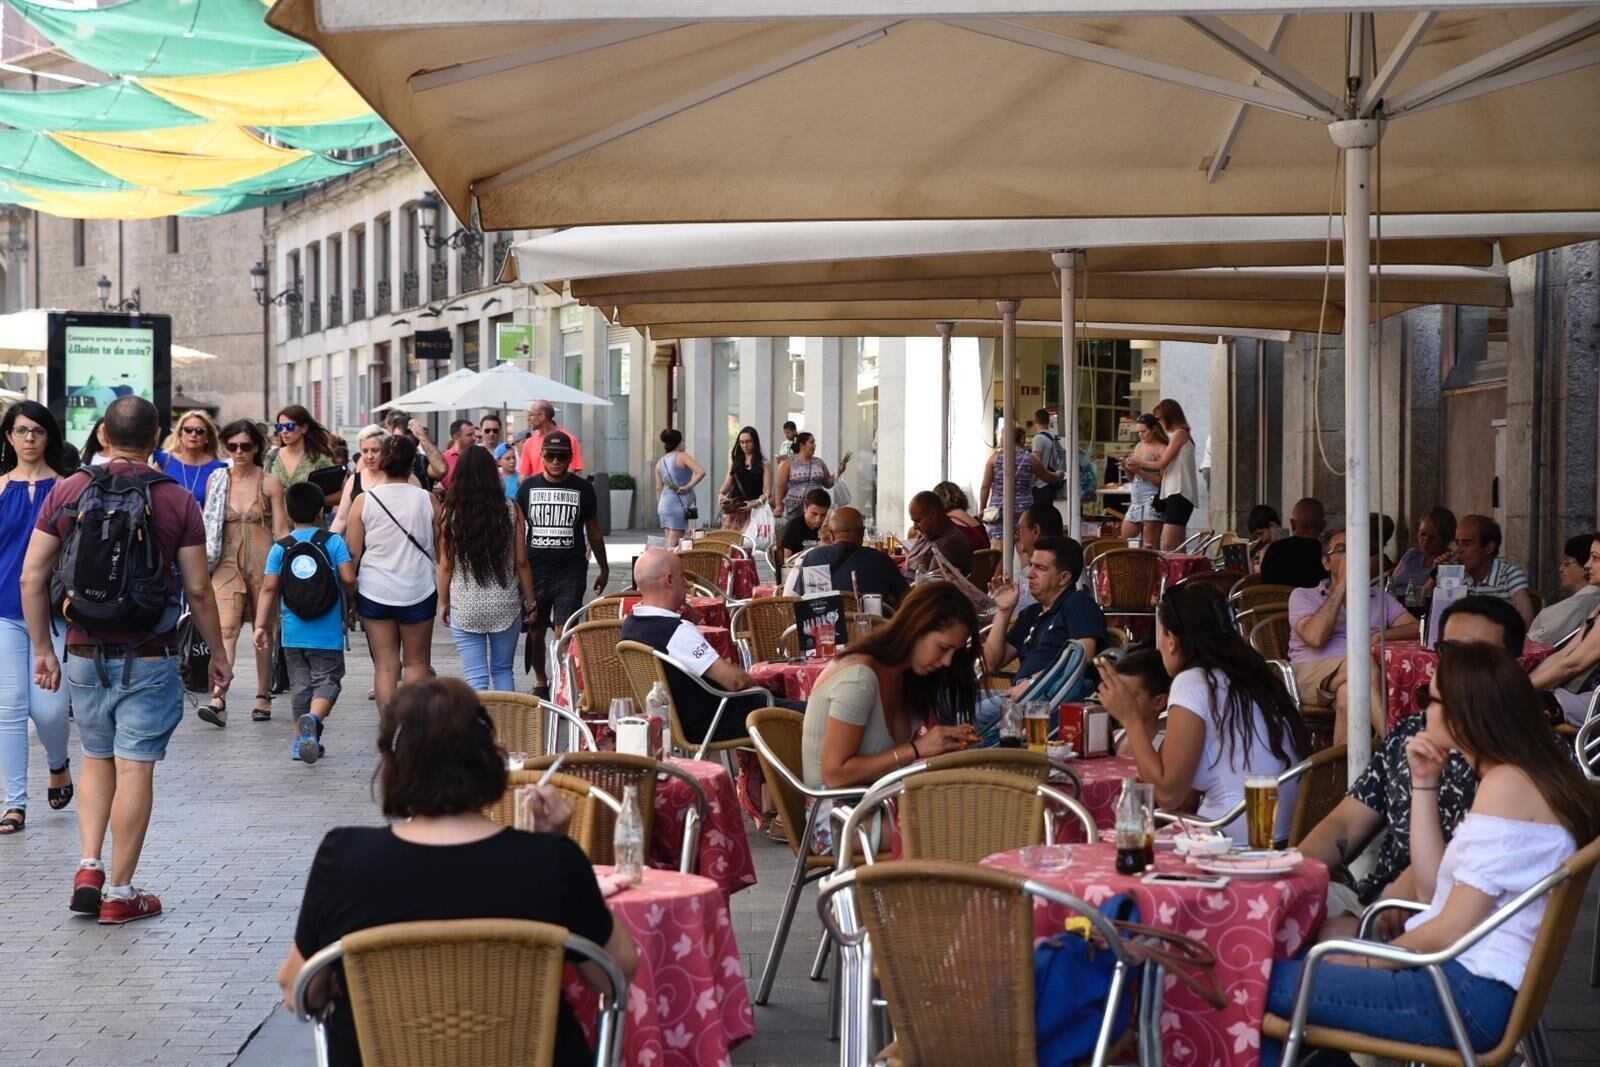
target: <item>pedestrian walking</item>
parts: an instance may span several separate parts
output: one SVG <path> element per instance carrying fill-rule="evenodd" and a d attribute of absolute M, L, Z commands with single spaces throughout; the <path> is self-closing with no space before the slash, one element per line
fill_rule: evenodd
<path fill-rule="evenodd" d="M 992 543 L 1002 541 L 1004 520 L 1003 503 L 1003 477 L 1004 449 L 996 448 L 987 460 L 979 497 L 987 503 L 981 517 Z M 1016 519 L 1033 503 L 1030 488 L 1034 475 L 1034 455 L 1024 449 L 1025 436 L 1022 428 L 1014 426 L 1009 429 L 1013 439 L 1015 476 L 1013 510 Z"/>
<path fill-rule="evenodd" d="M 313 472 L 336 466 L 333 435 L 318 423 L 308 410 L 300 405 L 288 405 L 277 413 L 275 427 L 279 445 L 272 450 L 267 462 L 267 472 L 277 477 L 285 487 L 310 479 Z M 337 505 L 339 489 L 327 493 L 329 505 Z"/>
<path fill-rule="evenodd" d="M 230 458 L 230 466 L 213 472 L 206 490 L 207 505 L 203 511 L 208 566 L 228 662 L 235 662 L 238 638 L 246 622 L 260 630 L 266 625 L 256 614 L 267 558 L 274 540 L 288 533 L 284 485 L 261 467 L 265 441 L 253 420 L 241 419 L 228 424 L 221 435 Z M 269 686 L 273 674 L 270 647 L 256 653 L 257 690 L 251 721 L 270 721 L 273 706 Z M 217 727 L 227 726 L 226 685 L 196 711 L 199 718 Z"/>
<path fill-rule="evenodd" d="M 96 915 L 101 924 L 120 924 L 161 914 L 159 897 L 132 884 L 152 811 L 154 770 L 182 716 L 182 691 L 176 645 L 180 577 L 198 633 L 211 647 L 211 685 L 224 691 L 232 680 L 207 568 L 204 525 L 194 497 L 169 477 L 148 467 L 160 430 L 156 407 L 138 396 L 124 396 L 109 404 L 99 434 L 108 463 L 94 472 L 81 471 L 58 481 L 46 498 L 24 559 L 22 582 L 23 607 L 35 653 L 34 679 L 46 692 L 60 690 L 63 669 L 51 641 L 52 610 L 62 612 L 68 624 L 65 670 L 85 764 L 79 782 L 79 818 L 83 855 L 73 883 L 71 910 Z M 108 827 L 115 845 L 109 885 L 101 858 Z M 52 606 L 49 590 L 52 571 L 71 594 Z"/>
<path fill-rule="evenodd" d="M 256 616 L 262 623 L 256 630 L 255 642 L 258 654 L 270 651 L 269 632 L 280 596 L 283 604 L 282 645 L 290 683 L 290 696 L 296 728 L 290 759 L 313 765 L 325 752 L 322 741 L 325 724 L 340 694 L 345 670 L 345 625 L 356 599 L 356 568 L 344 537 L 321 528 L 324 506 L 323 494 L 309 482 L 288 488 L 285 503 L 294 528 L 290 535 L 275 542 L 268 556 Z"/>
<path fill-rule="evenodd" d="M 190 411 L 181 416 L 175 429 L 163 445 L 168 456 L 163 465 L 164 471 L 193 495 L 200 506 L 204 508 L 209 480 L 213 473 L 227 465 L 220 457 L 220 436 L 218 428 L 209 416 L 201 411 Z"/>
<path fill-rule="evenodd" d="M 655 485 L 658 496 L 658 517 L 664 529 L 668 548 L 674 549 L 699 516 L 694 490 L 708 473 L 686 450 L 682 432 L 672 428 L 661 430 L 660 439 L 666 453 L 654 468 Z"/>
<path fill-rule="evenodd" d="M 554 405 L 546 400 L 536 400 L 530 406 L 527 413 L 529 435 L 521 450 L 518 471 L 525 478 L 543 473 L 544 440 L 548 435 L 558 433 L 568 442 L 571 458 L 566 470 L 570 472 L 583 473 L 584 463 L 580 444 L 576 436 L 557 424 Z"/>
<path fill-rule="evenodd" d="M 438 547 L 438 581 L 442 617 L 455 639 L 466 681 L 476 690 L 515 691 L 514 661 L 525 616 L 532 619 L 535 596 L 523 518 L 514 501 L 505 500 L 497 465 L 486 448 L 469 449 L 455 466 L 440 517 Z"/>
<path fill-rule="evenodd" d="M 432 439 L 425 424 L 401 410 L 391 408 L 385 420 L 389 433 L 412 438 L 417 447 L 417 455 L 413 462 L 412 474 L 420 488 L 432 491 L 436 483 L 443 479 L 448 470 L 447 461 Z"/>
<path fill-rule="evenodd" d="M 385 440 L 376 477 L 369 480 L 367 489 L 351 508 L 346 540 L 357 565 L 357 605 L 374 664 L 376 698 L 381 708 L 391 700 L 401 680 L 402 659 L 405 682 L 421 681 L 431 675 L 431 642 L 438 599 L 434 545 L 438 506 L 432 494 L 410 483 L 417 443 L 408 436 L 392 435 Z"/>
<path fill-rule="evenodd" d="M 1052 507 L 1065 484 L 1071 486 L 1066 477 L 1067 463 L 1066 450 L 1060 440 L 1051 430 L 1051 414 L 1047 408 L 1039 408 L 1034 414 L 1033 422 L 1035 430 L 1031 443 L 1033 459 L 1033 480 L 1031 486 L 1031 503 Z"/>
<path fill-rule="evenodd" d="M 752 509 L 770 502 L 772 491 L 772 467 L 762 452 L 759 432 L 752 426 L 745 426 L 740 430 L 731 454 L 729 471 L 719 492 L 725 528 L 743 531 L 748 527 Z"/>
<path fill-rule="evenodd" d="M 535 695 L 549 698 L 545 642 L 547 632 L 553 628 L 559 638 L 564 623 L 583 603 L 589 552 L 593 553 L 599 572 L 593 587 L 595 594 L 603 592 L 609 580 L 609 568 L 597 513 L 596 494 L 590 482 L 572 473 L 573 443 L 565 431 L 553 431 L 542 437 L 541 472 L 526 479 L 519 490 L 518 508 L 524 516 L 529 560 L 534 576 L 536 611 L 530 632 L 531 661 L 535 676 Z"/>
<path fill-rule="evenodd" d="M 69 765 L 68 699 L 65 690 L 47 691 L 32 680 L 34 654 L 23 612 L 20 584 L 24 556 L 32 529 L 48 495 L 59 477 L 73 472 L 63 455 L 63 441 L 59 426 L 47 408 L 27 399 L 13 404 L 0 422 L 0 776 L 5 791 L 0 809 L 0 836 L 23 831 L 27 818 L 28 722 L 31 718 L 45 751 L 50 775 L 46 798 L 50 809 L 61 810 L 70 803 L 74 792 Z M 52 648 L 58 659 L 64 654 L 65 626 L 51 621 Z"/>
<path fill-rule="evenodd" d="M 800 432 L 792 439 L 793 454 L 779 460 L 773 498 L 783 501 L 783 518 L 791 521 L 803 510 L 805 495 L 813 489 L 831 489 L 835 483 L 835 475 L 822 460 L 816 457 L 816 443 L 814 435 L 808 432 Z M 843 474 L 845 465 L 841 464 L 838 474 Z"/>

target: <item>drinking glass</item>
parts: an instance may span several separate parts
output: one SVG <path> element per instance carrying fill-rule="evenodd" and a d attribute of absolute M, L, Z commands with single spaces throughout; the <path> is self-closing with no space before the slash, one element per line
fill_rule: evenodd
<path fill-rule="evenodd" d="M 1013 698 L 1002 698 L 999 725 L 999 748 L 1022 748 L 1026 743 L 1020 708 Z"/>
<path fill-rule="evenodd" d="M 607 722 L 615 738 L 620 719 L 637 715 L 636 703 L 632 698 L 624 697 L 615 697 L 610 702 Z"/>
<path fill-rule="evenodd" d="M 1050 703 L 1041 701 L 1029 701 L 1024 704 L 1023 715 L 1028 747 L 1031 751 L 1043 752 L 1047 751 L 1049 740 L 1049 721 Z"/>
<path fill-rule="evenodd" d="M 1273 775 L 1251 775 L 1245 781 L 1246 814 L 1250 849 L 1270 850 L 1274 845 L 1278 803 L 1278 779 Z"/>

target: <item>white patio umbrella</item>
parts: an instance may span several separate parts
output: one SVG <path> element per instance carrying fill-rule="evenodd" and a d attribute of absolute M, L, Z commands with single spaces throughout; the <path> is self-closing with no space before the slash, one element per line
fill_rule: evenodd
<path fill-rule="evenodd" d="M 610 401 L 508 363 L 502 363 L 484 374 L 463 367 L 380 406 L 379 410 L 391 408 L 420 412 L 436 412 L 522 406 L 541 399 L 560 404 L 612 406 Z"/>
<path fill-rule="evenodd" d="M 457 406 L 449 401 L 449 397 L 456 388 L 478 377 L 478 373 L 466 368 L 461 368 L 377 406 L 374 410 L 400 409 L 407 412 L 430 413 L 456 410 Z"/>

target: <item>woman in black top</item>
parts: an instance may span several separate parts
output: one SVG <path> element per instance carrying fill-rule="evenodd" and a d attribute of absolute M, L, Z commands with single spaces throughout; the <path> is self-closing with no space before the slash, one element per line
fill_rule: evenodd
<path fill-rule="evenodd" d="M 585 854 L 563 832 L 571 808 L 554 790 L 537 790 L 529 813 L 554 833 L 528 833 L 497 826 L 480 812 L 500 798 L 507 784 L 503 751 L 495 743 L 493 726 L 474 692 L 458 679 L 438 678 L 406 686 L 380 713 L 378 782 L 384 814 L 395 821 L 390 827 L 348 827 L 331 830 L 320 845 L 308 878 L 293 945 L 278 975 L 290 1006 L 295 980 L 306 958 L 350 932 L 390 923 L 471 918 L 513 918 L 552 923 L 604 946 L 630 981 L 637 967 L 636 950 L 627 928 L 614 922 Z M 348 1000 L 337 990 L 327 1028 L 332 1064 L 344 1067 L 362 1063 Z M 565 1001 L 559 1006 L 554 1063 L 566 1067 L 593 1063 L 593 1054 Z M 592 964 L 582 964 L 579 973 L 594 986 L 603 985 Z M 327 996 L 327 982 L 312 989 L 312 1004 Z"/>
<path fill-rule="evenodd" d="M 743 531 L 748 526 L 751 509 L 770 500 L 772 475 L 771 466 L 763 455 L 758 431 L 752 426 L 745 426 L 740 431 L 731 453 L 729 471 L 719 491 L 723 511 L 725 528 Z"/>

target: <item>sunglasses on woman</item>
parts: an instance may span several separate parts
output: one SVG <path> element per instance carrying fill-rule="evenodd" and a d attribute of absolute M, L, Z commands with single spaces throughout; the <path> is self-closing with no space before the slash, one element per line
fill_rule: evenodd
<path fill-rule="evenodd" d="M 276 422 L 276 430 L 279 432 L 291 432 L 297 429 L 299 424 L 296 421 Z"/>
<path fill-rule="evenodd" d="M 203 436 L 207 435 L 207 429 L 203 426 L 185 426 L 181 428 L 181 433 L 186 435 Z"/>
<path fill-rule="evenodd" d="M 256 448 L 253 442 L 246 441 L 244 442 L 228 442 L 225 448 L 231 453 L 240 453 L 253 451 Z"/>

